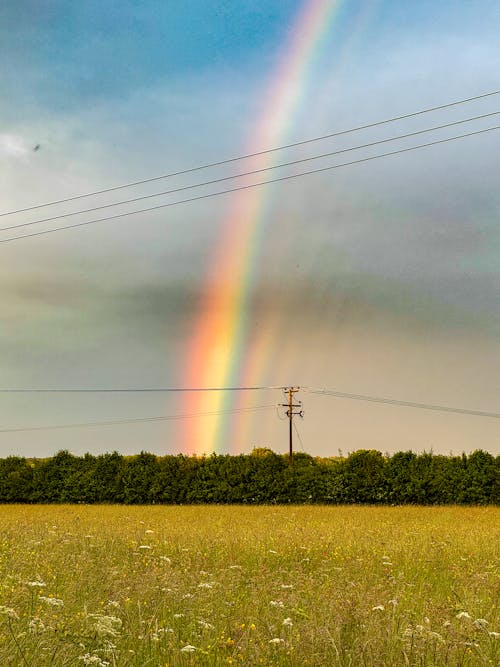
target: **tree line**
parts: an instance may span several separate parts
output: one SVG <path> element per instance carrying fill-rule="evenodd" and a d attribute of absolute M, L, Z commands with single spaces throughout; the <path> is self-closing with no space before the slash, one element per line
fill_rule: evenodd
<path fill-rule="evenodd" d="M 200 504 L 204 503 L 267 504 L 271 503 L 320 504 L 500 504 L 500 458 L 480 450 L 468 455 L 446 456 L 427 453 L 399 452 L 389 456 L 374 450 L 359 450 L 345 457 L 321 458 L 302 453 L 295 454 L 293 466 L 288 466 L 288 457 L 260 447 L 248 455 L 212 455 L 203 457 L 179 455 L 158 456 L 145 452 L 132 456 L 123 456 L 116 452 L 96 456 L 89 454 L 80 457 L 63 450 L 51 458 L 33 459 L 11 456 L 0 460 L 0 503 L 111 503 L 134 504 Z"/>

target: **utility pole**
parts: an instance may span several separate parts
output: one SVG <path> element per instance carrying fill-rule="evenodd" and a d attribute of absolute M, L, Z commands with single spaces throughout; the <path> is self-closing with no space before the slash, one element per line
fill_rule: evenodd
<path fill-rule="evenodd" d="M 300 387 L 291 387 L 283 388 L 288 399 L 287 403 L 282 404 L 282 407 L 286 407 L 287 409 L 286 415 L 288 416 L 289 424 L 289 466 L 293 467 L 293 417 L 297 415 L 298 416 L 303 417 L 302 403 L 299 401 L 298 403 L 294 403 L 294 396 L 300 389 Z M 300 409 L 298 411 L 294 411 L 295 407 Z"/>

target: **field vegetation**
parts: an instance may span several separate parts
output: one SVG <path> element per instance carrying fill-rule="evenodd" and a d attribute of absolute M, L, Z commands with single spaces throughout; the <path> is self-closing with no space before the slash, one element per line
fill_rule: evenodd
<path fill-rule="evenodd" d="M 5 505 L 0 507 L 0 664 L 25 666 L 170 667 L 197 665 L 228 665 L 380 667 L 394 665 L 498 665 L 498 602 L 499 509 L 495 507 L 251 506 L 171 506 Z"/>

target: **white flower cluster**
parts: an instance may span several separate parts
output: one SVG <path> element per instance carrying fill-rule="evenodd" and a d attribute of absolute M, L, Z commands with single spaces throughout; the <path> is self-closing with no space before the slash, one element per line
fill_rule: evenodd
<path fill-rule="evenodd" d="M 0 614 L 4 615 L 14 620 L 19 620 L 19 617 L 17 613 L 13 608 L 1 605 L 0 606 Z"/>
<path fill-rule="evenodd" d="M 84 665 L 91 665 L 97 667 L 109 667 L 110 663 L 108 661 L 102 660 L 100 656 L 94 654 L 86 653 L 85 655 L 77 657 L 80 660 L 82 660 Z"/>
<path fill-rule="evenodd" d="M 106 636 L 115 637 L 119 635 L 122 627 L 122 620 L 117 617 L 109 615 L 91 614 L 89 616 L 94 622 L 94 628 L 98 635 L 105 637 Z"/>
<path fill-rule="evenodd" d="M 184 653 L 191 653 L 196 651 L 196 647 L 193 646 L 188 644 L 181 648 L 180 651 Z"/>
<path fill-rule="evenodd" d="M 42 620 L 38 617 L 33 617 L 30 621 L 28 625 L 28 631 L 32 634 L 38 634 L 44 632 L 46 629 L 46 627 Z"/>
<path fill-rule="evenodd" d="M 39 600 L 50 606 L 55 606 L 59 607 L 64 606 L 64 603 L 62 599 L 55 598 L 43 596 L 39 596 Z"/>

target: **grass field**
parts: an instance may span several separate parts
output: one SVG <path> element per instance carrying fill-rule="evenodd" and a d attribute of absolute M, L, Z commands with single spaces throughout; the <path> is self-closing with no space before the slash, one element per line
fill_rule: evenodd
<path fill-rule="evenodd" d="M 391 665 L 497 665 L 499 656 L 498 575 L 500 516 L 499 508 L 417 507 L 242 507 L 220 506 L 149 507 L 97 506 L 0 506 L 0 665 L 60 666 L 73 665 L 117 666 L 248 665 L 386 666 Z"/>

